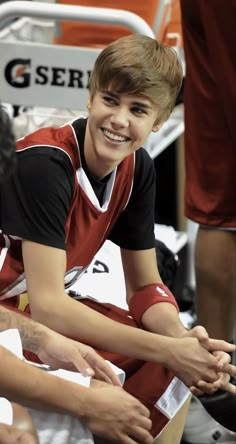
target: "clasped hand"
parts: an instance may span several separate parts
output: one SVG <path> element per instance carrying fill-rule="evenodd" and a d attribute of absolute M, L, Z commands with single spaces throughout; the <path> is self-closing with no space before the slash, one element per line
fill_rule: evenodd
<path fill-rule="evenodd" d="M 236 389 L 234 385 L 230 382 L 230 378 L 236 375 L 236 367 L 230 363 L 231 359 L 230 353 L 234 352 L 236 348 L 235 345 L 227 343 L 226 341 L 213 339 L 209 338 L 208 334 L 204 327 L 198 326 L 190 330 L 185 333 L 183 337 L 194 337 L 198 339 L 201 346 L 211 353 L 218 361 L 217 367 L 218 367 L 217 377 L 214 382 L 208 382 L 203 380 L 199 380 L 196 386 L 191 386 L 190 389 L 193 394 L 197 396 L 204 394 L 211 394 L 220 389 L 227 391 L 232 394 L 236 396 Z"/>

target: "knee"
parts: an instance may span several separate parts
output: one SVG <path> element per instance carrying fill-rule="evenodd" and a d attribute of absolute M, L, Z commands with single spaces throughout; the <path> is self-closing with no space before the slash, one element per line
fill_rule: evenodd
<path fill-rule="evenodd" d="M 196 272 L 200 275 L 203 280 L 205 278 L 209 281 L 212 277 L 215 281 L 219 279 L 224 281 L 232 278 L 235 273 L 236 236 L 236 233 L 212 228 L 205 228 L 200 226 L 197 235 L 195 249 L 195 262 Z"/>

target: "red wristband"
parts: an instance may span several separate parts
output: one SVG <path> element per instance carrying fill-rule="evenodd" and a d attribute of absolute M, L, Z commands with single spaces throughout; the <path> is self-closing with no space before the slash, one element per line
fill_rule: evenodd
<path fill-rule="evenodd" d="M 179 309 L 175 298 L 169 289 L 165 285 L 160 283 L 150 284 L 141 288 L 133 295 L 129 304 L 129 309 L 130 313 L 135 321 L 136 321 L 138 325 L 142 326 L 141 320 L 144 313 L 149 307 L 157 303 L 165 302 L 174 305 L 179 312 Z"/>

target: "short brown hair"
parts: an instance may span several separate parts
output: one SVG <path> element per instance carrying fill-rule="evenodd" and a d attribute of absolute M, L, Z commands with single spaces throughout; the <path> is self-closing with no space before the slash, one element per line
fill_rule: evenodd
<path fill-rule="evenodd" d="M 174 49 L 170 47 L 163 45 L 154 39 L 140 34 L 133 34 L 126 37 L 123 37 L 113 42 L 104 49 L 98 56 L 91 74 L 89 88 L 92 101 L 95 92 L 111 89 L 118 93 L 122 93 L 135 94 L 149 98 L 157 108 L 159 121 L 165 120 L 169 115 L 175 105 L 177 96 L 181 86 L 183 75 L 181 63 Z"/>

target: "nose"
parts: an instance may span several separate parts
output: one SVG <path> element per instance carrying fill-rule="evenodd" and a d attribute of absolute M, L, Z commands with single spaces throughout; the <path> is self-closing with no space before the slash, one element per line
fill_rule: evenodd
<path fill-rule="evenodd" d="M 124 106 L 116 107 L 113 111 L 111 118 L 111 122 L 114 128 L 118 129 L 119 128 L 125 128 L 129 126 L 129 110 Z"/>

